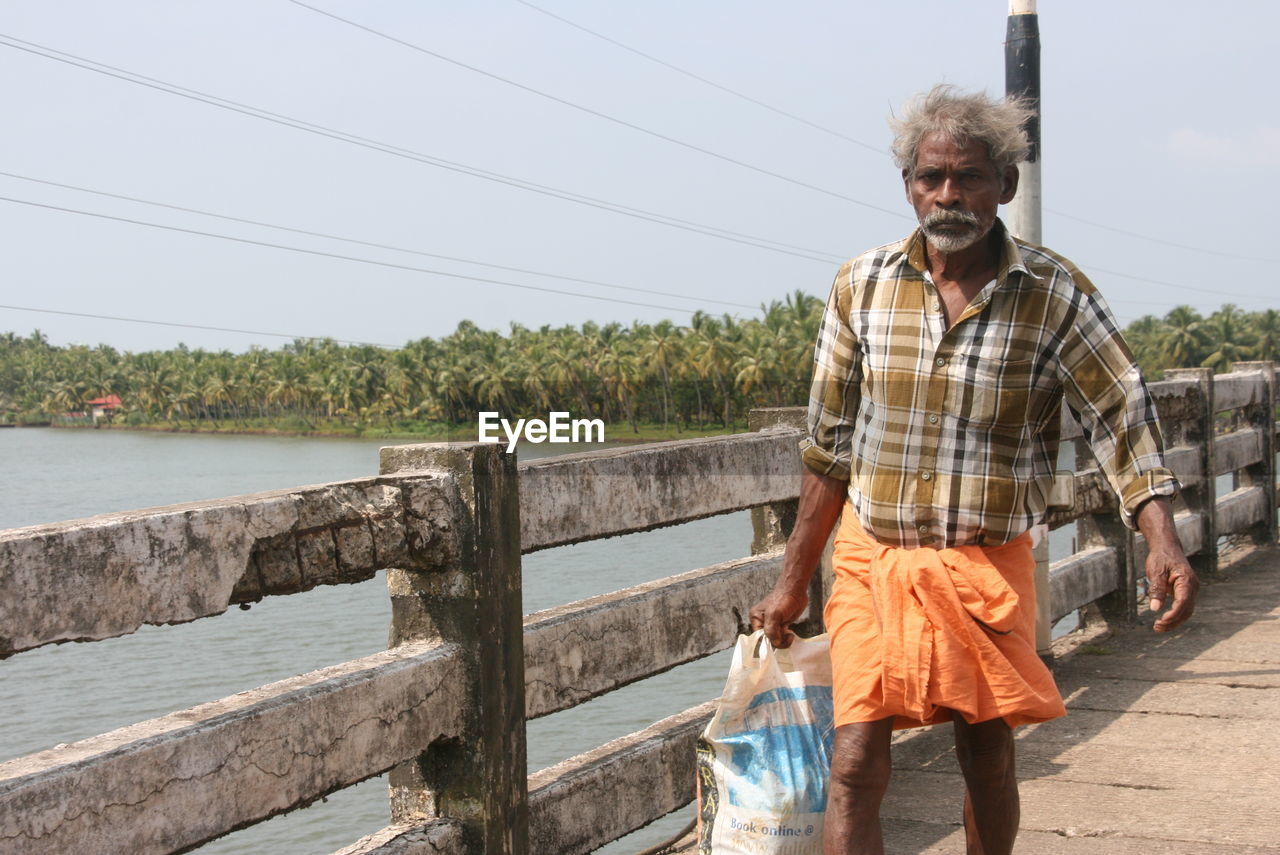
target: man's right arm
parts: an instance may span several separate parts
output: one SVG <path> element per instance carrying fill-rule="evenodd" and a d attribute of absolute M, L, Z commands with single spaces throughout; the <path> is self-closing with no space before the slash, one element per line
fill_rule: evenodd
<path fill-rule="evenodd" d="M 775 648 L 790 647 L 793 635 L 788 626 L 800 617 L 808 603 L 808 586 L 833 528 L 840 515 L 847 494 L 848 484 L 846 480 L 820 474 L 805 466 L 803 473 L 796 522 L 786 544 L 783 572 L 770 593 L 749 611 L 752 629 L 763 629 Z"/>
<path fill-rule="evenodd" d="M 753 606 L 749 612 L 752 629 L 763 629 L 775 647 L 789 647 L 793 635 L 787 626 L 801 615 L 808 602 L 807 587 L 845 501 L 850 476 L 852 433 L 859 402 L 861 363 L 857 339 L 849 325 L 853 268 L 852 261 L 838 271 L 827 302 L 815 345 L 813 377 L 810 390 L 806 438 L 801 442 L 803 469 L 796 523 L 786 543 L 784 569 L 771 594 Z"/>
<path fill-rule="evenodd" d="M 809 583 L 845 501 L 849 488 L 852 436 L 858 405 L 861 372 L 858 339 L 848 326 L 854 261 L 842 267 L 831 287 L 813 351 L 813 382 L 809 388 L 808 434 L 800 445 L 804 465 L 800 483 L 800 502 L 796 512 L 796 524 L 789 537 L 781 575 L 770 594 L 751 607 L 750 618 L 753 631 L 762 628 L 777 649 L 792 645 L 789 624 L 801 615 L 809 601 Z"/>

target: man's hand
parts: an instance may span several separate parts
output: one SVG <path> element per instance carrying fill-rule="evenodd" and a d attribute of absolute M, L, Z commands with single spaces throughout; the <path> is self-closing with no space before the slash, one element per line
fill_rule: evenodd
<path fill-rule="evenodd" d="M 783 572 L 769 595 L 752 607 L 749 614 L 752 629 L 762 629 L 775 648 L 789 648 L 794 636 L 789 627 L 804 611 L 808 603 L 807 589 L 832 529 L 839 517 L 847 494 L 847 481 L 823 475 L 805 467 L 802 474 L 796 522 L 786 544 Z"/>
<path fill-rule="evenodd" d="M 1153 627 L 1156 632 L 1164 632 L 1174 629 L 1192 616 L 1196 597 L 1200 586 L 1198 578 L 1179 547 L 1176 555 L 1158 551 L 1153 548 L 1150 552 L 1146 564 L 1146 571 L 1149 584 L 1149 601 L 1151 610 L 1158 613 L 1162 609 L 1168 594 L 1172 590 L 1172 603 L 1166 613 L 1158 618 Z"/>
<path fill-rule="evenodd" d="M 1156 632 L 1166 632 L 1175 628 L 1191 617 L 1200 583 L 1186 558 L 1176 532 L 1171 505 L 1168 499 L 1157 497 L 1145 502 L 1138 510 L 1137 523 L 1147 542 L 1149 550 L 1145 571 L 1149 582 L 1149 602 L 1152 611 L 1159 613 L 1171 592 L 1172 602 L 1168 611 L 1157 619 L 1153 627 Z"/>
<path fill-rule="evenodd" d="M 808 603 L 808 597 L 803 591 L 797 592 L 775 587 L 771 593 L 752 607 L 749 613 L 752 630 L 763 629 L 774 648 L 782 649 L 790 646 L 795 636 L 788 627 L 797 620 L 804 611 Z"/>

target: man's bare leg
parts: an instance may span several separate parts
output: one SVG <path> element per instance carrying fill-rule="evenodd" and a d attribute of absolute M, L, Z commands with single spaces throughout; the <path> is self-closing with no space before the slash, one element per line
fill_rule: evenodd
<path fill-rule="evenodd" d="M 1015 767 L 1014 742 L 1011 729 L 1001 718 L 975 724 L 967 724 L 957 712 L 953 716 L 955 727 L 956 752 L 966 784 L 964 815 L 968 855 L 1011 855 L 1020 820 L 1020 807 Z"/>
<path fill-rule="evenodd" d="M 890 744 L 893 718 L 887 718 L 879 721 L 846 725 L 836 728 L 823 842 L 823 855 L 884 855 L 879 810 L 891 773 Z"/>

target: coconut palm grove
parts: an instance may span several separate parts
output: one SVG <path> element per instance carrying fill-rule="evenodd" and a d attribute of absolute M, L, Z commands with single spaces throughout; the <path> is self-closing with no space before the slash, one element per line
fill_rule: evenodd
<path fill-rule="evenodd" d="M 101 424 L 181 430 L 262 431 L 443 436 L 474 429 L 478 410 L 525 415 L 561 410 L 606 421 L 610 438 L 724 431 L 742 427 L 750 407 L 798 405 L 806 400 L 813 344 L 824 302 L 799 291 L 762 308 L 761 317 L 746 320 L 697 312 L 685 326 L 670 322 L 527 328 L 514 324 L 505 334 L 464 321 L 443 339 L 422 338 L 397 349 L 337 343 L 331 339 L 297 339 L 274 350 L 256 347 L 240 353 L 187 348 L 130 353 L 107 346 L 52 346 L 43 334 L 0 333 L 0 421 L 11 424 L 75 424 L 92 422 L 90 403 L 114 395 L 120 403 L 98 417 Z M 1188 306 L 1177 306 L 1161 318 L 1149 314 L 1129 324 L 1124 333 L 1148 378 L 1158 379 L 1164 368 L 1210 366 L 1221 373 L 1237 360 L 1276 359 L 1280 352 L 1280 311 L 1246 312 L 1229 303 L 1207 317 Z"/>

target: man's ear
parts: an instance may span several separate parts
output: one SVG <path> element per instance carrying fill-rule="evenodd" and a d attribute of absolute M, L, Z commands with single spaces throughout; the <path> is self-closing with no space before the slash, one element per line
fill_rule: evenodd
<path fill-rule="evenodd" d="M 909 202 L 911 201 L 910 195 L 910 191 L 911 169 L 903 168 L 901 173 L 904 186 L 904 191 Z"/>
<path fill-rule="evenodd" d="M 1017 165 L 1009 165 L 1005 170 L 1002 176 L 1002 187 L 1001 191 L 1000 204 L 1007 204 L 1015 197 L 1018 186 L 1020 174 Z"/>

